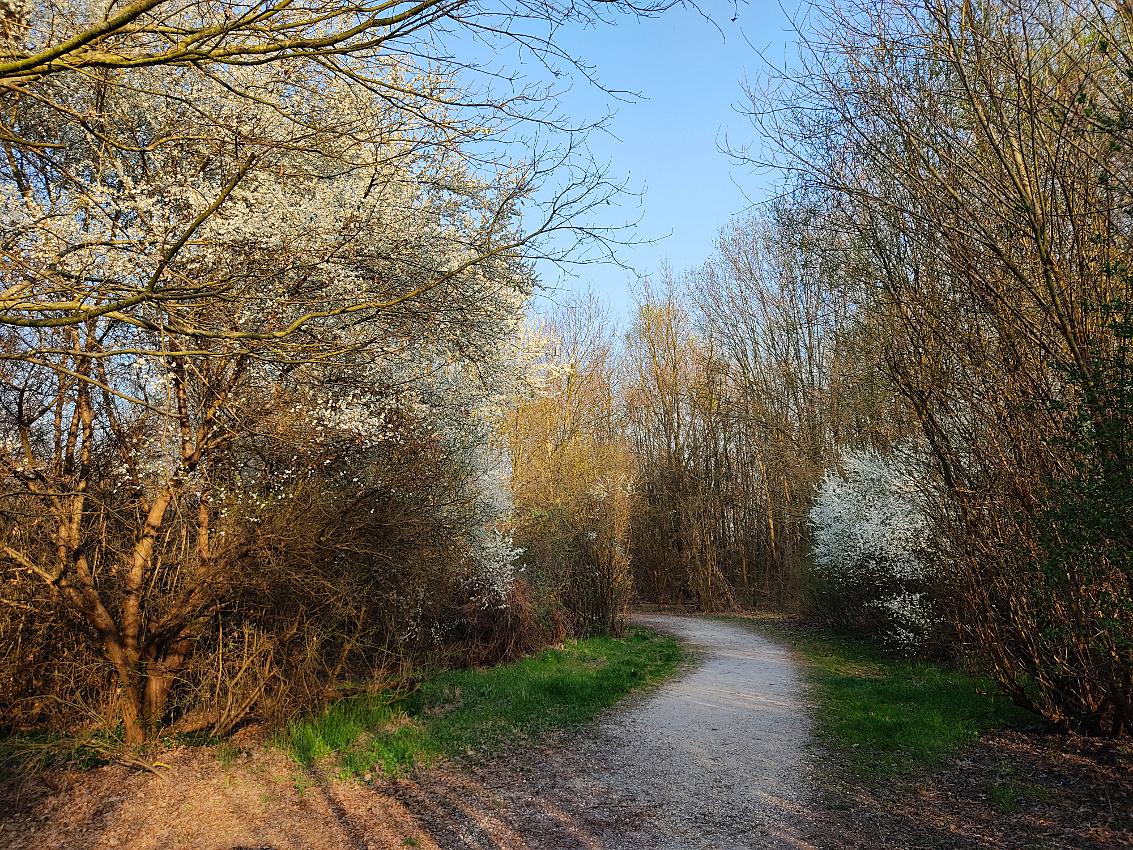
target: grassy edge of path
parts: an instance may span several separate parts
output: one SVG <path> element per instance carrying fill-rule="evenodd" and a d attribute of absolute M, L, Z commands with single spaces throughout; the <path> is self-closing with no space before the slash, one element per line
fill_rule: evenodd
<path fill-rule="evenodd" d="M 1133 746 L 1063 735 L 995 693 L 993 684 L 946 665 L 895 658 L 854 641 L 772 614 L 735 618 L 761 634 L 794 650 L 809 688 L 818 746 L 815 777 L 817 794 L 812 826 L 821 846 L 836 850 L 885 847 L 954 850 L 991 846 L 1038 850 L 1090 847 L 1105 850 L 1133 847 Z"/>
<path fill-rule="evenodd" d="M 793 627 L 786 619 L 772 614 L 728 619 L 743 624 L 792 648 L 803 663 L 803 674 L 811 689 L 818 741 L 837 765 L 862 781 L 882 781 L 939 765 L 985 732 L 1004 729 L 1033 729 L 1041 722 L 1038 717 L 1013 705 L 1007 698 L 996 694 L 993 681 L 974 677 L 952 665 L 893 656 L 855 640 L 825 630 Z"/>
<path fill-rule="evenodd" d="M 334 702 L 325 709 L 292 722 L 276 739 L 304 766 L 318 765 L 339 778 L 368 777 L 374 774 L 400 775 L 417 765 L 429 765 L 439 757 L 476 760 L 561 730 L 582 727 L 637 689 L 657 685 L 673 675 L 690 654 L 673 637 L 631 625 L 625 638 L 595 637 L 547 649 L 517 662 L 481 670 L 447 671 L 425 681 L 417 691 L 404 695 L 390 692 L 368 693 Z M 231 756 L 221 743 L 217 755 L 223 760 Z"/>

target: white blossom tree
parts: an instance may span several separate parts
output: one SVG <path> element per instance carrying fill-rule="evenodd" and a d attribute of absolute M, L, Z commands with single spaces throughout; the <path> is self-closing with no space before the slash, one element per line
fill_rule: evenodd
<path fill-rule="evenodd" d="M 809 517 L 814 536 L 813 551 L 814 570 L 819 581 L 828 587 L 828 604 L 850 623 L 882 631 L 881 636 L 901 644 L 915 644 L 930 630 L 936 617 L 929 591 L 934 573 L 930 558 L 932 537 L 930 525 L 909 458 L 868 450 L 849 453 L 837 469 L 828 470 L 821 481 Z"/>
<path fill-rule="evenodd" d="M 83 15 L 37 5 L 8 19 L 7 39 L 37 42 L 39 65 L 19 57 L 8 80 L 0 226 L 0 473 L 4 487 L 1 555 L 13 582 L 44 584 L 101 647 L 117 676 L 117 708 L 131 744 L 165 721 L 167 698 L 205 622 L 225 605 L 235 563 L 249 557 L 249 538 L 223 531 L 231 501 L 288 495 L 280 482 L 350 455 L 357 466 L 366 450 L 416 433 L 422 451 L 444 454 L 464 465 L 447 480 L 467 482 L 450 504 L 481 504 L 476 516 L 435 503 L 437 524 L 451 523 L 481 575 L 471 594 L 497 593 L 505 583 L 511 550 L 491 535 L 494 505 L 476 489 L 488 474 L 474 444 L 491 430 L 494 405 L 523 378 L 523 355 L 512 344 L 518 313 L 534 285 L 529 262 L 541 236 L 568 223 L 601 180 L 588 173 L 556 193 L 535 225 L 521 229 L 520 207 L 548 175 L 539 157 L 493 165 L 482 153 L 500 127 L 470 119 L 454 77 L 376 53 L 363 59 L 332 51 L 262 63 L 246 50 L 241 61 L 146 60 L 157 44 L 172 37 L 168 17 L 145 32 L 111 15 L 120 30 L 87 39 Z M 353 511 L 372 498 L 376 479 L 360 474 L 337 492 Z"/>

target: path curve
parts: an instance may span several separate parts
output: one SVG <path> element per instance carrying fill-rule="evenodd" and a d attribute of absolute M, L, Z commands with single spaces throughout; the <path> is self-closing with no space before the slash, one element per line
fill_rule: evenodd
<path fill-rule="evenodd" d="M 808 753 L 813 732 L 799 670 L 789 651 L 740 624 L 702 618 L 639 614 L 632 622 L 672 634 L 691 646 L 699 656 L 686 672 L 627 706 L 613 710 L 594 734 L 573 740 L 569 750 L 546 749 L 517 762 L 474 769 L 469 780 L 454 776 L 444 794 L 426 782 L 415 786 L 402 798 L 444 850 L 467 848 L 539 848 L 545 850 L 777 850 L 781 848 L 811 848 L 807 815 L 812 799 Z M 443 802 L 460 799 L 458 808 Z"/>
<path fill-rule="evenodd" d="M 654 826 L 665 838 L 663 848 L 763 848 L 808 846 L 801 829 L 810 800 L 808 746 L 813 734 L 798 667 L 788 650 L 737 624 L 715 620 L 657 615 L 638 615 L 633 622 L 673 634 L 694 647 L 702 655 L 693 672 L 667 684 L 638 705 L 609 718 L 597 743 L 605 757 L 600 760 L 600 781 L 654 812 Z"/>
<path fill-rule="evenodd" d="M 222 765 L 212 748 L 181 748 L 164 753 L 162 777 L 110 765 L 88 773 L 59 772 L 43 779 L 46 785 L 8 810 L 0 797 L 0 846 L 30 850 L 160 850 L 174 845 L 189 850 L 394 850 L 413 845 L 424 850 L 770 850 L 808 847 L 808 744 L 811 734 L 800 677 L 788 651 L 740 625 L 707 619 L 652 615 L 634 621 L 675 635 L 694 646 L 699 657 L 682 675 L 610 713 L 592 734 L 560 735 L 510 756 L 465 769 L 441 766 L 402 778 L 379 777 L 366 784 L 295 773 L 294 764 L 280 751 L 252 744 L 234 765 Z"/>

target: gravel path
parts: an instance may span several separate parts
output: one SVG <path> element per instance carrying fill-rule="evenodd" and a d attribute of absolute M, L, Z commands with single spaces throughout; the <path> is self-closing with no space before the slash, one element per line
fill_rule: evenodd
<path fill-rule="evenodd" d="M 666 838 L 659 848 L 762 848 L 807 846 L 798 829 L 808 802 L 806 747 L 811 737 L 811 725 L 802 699 L 802 686 L 797 668 L 788 651 L 740 626 L 717 621 L 665 616 L 640 616 L 634 621 L 673 634 L 696 646 L 703 658 L 693 673 L 666 685 L 647 700 L 609 722 L 599 750 L 608 758 L 600 773 L 603 782 L 656 814 L 656 827 Z"/>
<path fill-rule="evenodd" d="M 402 799 L 430 828 L 431 837 L 446 850 L 473 847 L 527 847 L 548 850 L 639 850 L 810 848 L 807 812 L 810 802 L 808 747 L 812 734 L 797 666 L 787 650 L 738 625 L 705 619 L 654 615 L 637 617 L 633 621 L 677 636 L 695 648 L 699 657 L 689 672 L 650 694 L 630 708 L 613 712 L 596 735 L 574 742 L 570 751 L 549 750 L 520 765 L 496 766 L 473 772 L 474 786 L 489 793 L 490 802 L 471 808 L 465 805 L 459 817 L 448 806 L 445 819 L 438 818 L 437 794 L 419 786 Z M 491 824 L 480 817 L 485 811 L 494 814 Z M 468 799 L 469 786 L 454 791 Z"/>

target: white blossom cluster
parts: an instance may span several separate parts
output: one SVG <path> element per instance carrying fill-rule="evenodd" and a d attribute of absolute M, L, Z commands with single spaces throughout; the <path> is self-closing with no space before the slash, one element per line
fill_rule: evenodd
<path fill-rule="evenodd" d="M 892 621 L 894 634 L 889 636 L 902 644 L 914 643 L 930 627 L 934 619 L 930 601 L 924 593 L 907 590 L 906 585 L 931 578 L 932 570 L 929 558 L 932 530 L 910 460 L 894 454 L 882 455 L 872 450 L 849 453 L 842 462 L 842 471 L 828 470 L 821 482 L 809 518 L 813 531 L 813 558 L 815 571 L 835 588 L 880 587 L 879 596 L 866 602 Z"/>
<path fill-rule="evenodd" d="M 339 461 L 346 453 L 430 439 L 460 473 L 477 515 L 463 529 L 475 596 L 486 606 L 506 600 L 518 552 L 496 528 L 509 503 L 490 442 L 507 400 L 538 383 L 542 338 L 526 331 L 522 313 L 536 282 L 521 249 L 520 206 L 532 193 L 530 162 L 491 168 L 466 149 L 471 129 L 442 105 L 453 82 L 390 59 L 384 71 L 388 87 L 436 92 L 438 101 L 408 110 L 321 70 L 318 63 L 231 66 L 208 73 L 169 67 L 119 71 L 111 88 L 86 75 L 57 74 L 39 83 L 41 98 L 21 101 L 17 130 L 49 153 L 15 153 L 0 180 L 0 285 L 8 379 L 39 417 L 26 429 L 30 447 L 9 435 L 0 449 L 0 465 L 11 475 L 87 475 L 100 489 L 149 499 L 173 481 L 183 492 L 213 493 L 221 537 L 231 512 L 249 522 L 315 474 L 338 476 L 341 488 L 361 493 L 373 482 Z M 78 399 L 87 386 L 71 377 L 90 373 L 94 419 L 90 433 L 51 425 L 78 421 Z M 13 322 L 61 317 L 90 316 L 67 326 L 11 330 Z M 189 469 L 185 460 L 199 440 L 216 449 Z M 202 438 L 206 411 L 223 386 L 226 394 Z M 76 489 L 72 480 L 52 483 L 57 490 Z M 270 465 L 254 447 L 270 447 Z M 88 449 L 95 462 L 75 462 Z"/>
<path fill-rule="evenodd" d="M 516 576 L 516 563 L 523 550 L 514 547 L 512 536 L 494 528 L 487 528 L 477 534 L 474 555 L 477 567 L 475 583 L 479 591 L 480 606 L 485 608 L 492 606 L 503 607 L 506 603 Z"/>

